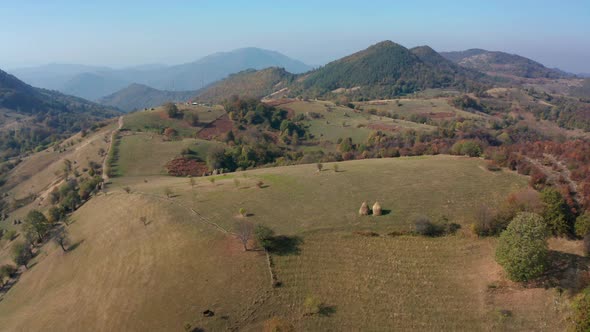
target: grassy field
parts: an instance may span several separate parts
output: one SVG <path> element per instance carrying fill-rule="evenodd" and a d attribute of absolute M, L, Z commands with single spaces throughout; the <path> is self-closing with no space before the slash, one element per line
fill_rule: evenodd
<path fill-rule="evenodd" d="M 405 99 L 382 101 L 374 101 L 359 103 L 358 104 L 362 109 L 367 111 L 372 109 L 389 112 L 407 118 L 413 115 L 423 115 L 434 120 L 441 119 L 451 119 L 455 117 L 472 118 L 483 118 L 479 115 L 467 112 L 450 106 L 448 102 L 448 98 L 414 99 L 403 98 Z"/>
<path fill-rule="evenodd" d="M 118 176 L 141 176 L 162 175 L 167 174 L 165 167 L 168 161 L 180 156 L 182 149 L 188 148 L 195 152 L 198 157 L 205 161 L 207 150 L 216 145 L 222 146 L 224 144 L 214 141 L 208 141 L 199 139 L 189 138 L 179 140 L 165 141 L 161 135 L 142 133 L 137 133 L 133 135 L 123 136 L 121 140 L 119 158 L 114 168 Z"/>
<path fill-rule="evenodd" d="M 9 330 L 145 330 L 181 330 L 185 321 L 209 331 L 232 329 L 258 332 L 269 318 L 279 317 L 302 331 L 331 330 L 412 330 L 416 331 L 449 330 L 483 331 L 490 330 L 563 330 L 565 314 L 552 304 L 562 300 L 554 289 L 526 289 L 506 281 L 493 258 L 495 239 L 476 239 L 467 229 L 473 218 L 473 208 L 483 203 L 492 205 L 513 191 L 526 187 L 527 178 L 511 172 L 488 172 L 482 160 L 447 156 L 363 160 L 339 163 L 340 172 L 334 172 L 328 163 L 320 173 L 311 165 L 261 169 L 197 179 L 193 189 L 187 179 L 161 176 L 116 178 L 108 193 L 92 199 L 73 215 L 74 222 L 69 228 L 76 248 L 64 255 L 54 244 L 44 246 L 32 269 L 26 272 L 0 303 L 0 325 Z M 286 238 L 286 250 L 272 254 L 275 274 L 283 286 L 272 289 L 265 255 L 259 251 L 242 252 L 238 240 L 224 231 L 233 229 L 240 208 L 245 208 L 252 222 L 267 225 Z M 443 215 L 463 226 L 456 235 L 434 238 L 386 235 L 391 231 L 411 229 L 414 217 L 424 214 L 435 220 Z M 379 217 L 359 217 L 357 212 L 363 200 L 380 202 L 386 214 Z M 304 316 L 303 302 L 311 295 L 323 303 L 321 315 Z M 369 230 L 379 233 L 377 237 L 354 235 L 354 231 Z M 214 310 L 215 316 L 207 318 L 201 314 L 206 309 Z M 172 199 L 165 198 L 164 188 L 172 190 Z M 511 317 L 500 316 L 500 310 L 510 310 Z M 122 186 L 131 186 L 132 194 L 123 193 Z M 256 184 L 260 179 L 265 183 L 261 189 Z M 139 221 L 146 216 L 148 226 Z"/>
<path fill-rule="evenodd" d="M 304 121 L 310 126 L 310 131 L 320 142 L 325 141 L 335 142 L 340 138 L 352 137 L 354 143 L 360 143 L 365 142 L 367 137 L 379 127 L 388 128 L 392 132 L 401 131 L 409 129 L 420 131 L 430 131 L 435 129 L 434 127 L 403 120 L 396 120 L 388 118 L 356 112 L 350 108 L 337 106 L 330 102 L 314 101 L 307 102 L 301 101 L 296 101 L 285 105 L 282 107 L 292 110 L 296 114 L 305 114 L 314 112 L 322 115 L 322 118 Z"/>
<path fill-rule="evenodd" d="M 381 231 L 408 230 L 417 216 L 425 215 L 435 220 L 444 215 L 452 221 L 466 226 L 471 222 L 474 209 L 484 202 L 491 204 L 504 199 L 507 193 L 526 187 L 527 179 L 511 172 L 491 172 L 484 169 L 484 161 L 460 157 L 438 156 L 385 159 L 363 160 L 339 163 L 339 172 L 333 172 L 331 163 L 324 164 L 324 171 L 317 173 L 315 164 L 286 167 L 262 169 L 217 176 L 214 185 L 205 178 L 198 178 L 199 184 L 194 191 L 196 201 L 208 205 L 208 216 L 226 227 L 231 227 L 233 218 L 241 206 L 255 215 L 250 218 L 256 222 L 271 225 L 279 232 L 293 234 L 303 231 L 322 229 L 368 229 Z M 184 178 L 160 178 L 149 183 L 134 183 L 138 190 L 161 195 L 163 187 L 169 187 L 178 195 L 177 199 L 192 202 L 189 181 Z M 377 199 L 388 214 L 380 217 L 361 218 L 356 213 L 364 200 L 373 204 Z M 269 187 L 262 189 L 257 188 L 254 184 L 259 178 Z M 134 185 L 133 180 L 122 179 L 126 185 Z"/>
<path fill-rule="evenodd" d="M 205 125 L 213 121 L 225 113 L 221 106 L 215 106 L 209 107 L 178 104 L 178 108 L 182 113 L 196 113 L 199 117 L 200 125 L 195 127 L 190 125 L 181 119 L 170 119 L 161 106 L 152 110 L 134 112 L 125 116 L 125 124 L 123 129 L 134 131 L 145 131 L 159 133 L 164 129 L 168 127 L 173 128 L 182 136 L 187 137 L 194 137 L 197 132 Z"/>

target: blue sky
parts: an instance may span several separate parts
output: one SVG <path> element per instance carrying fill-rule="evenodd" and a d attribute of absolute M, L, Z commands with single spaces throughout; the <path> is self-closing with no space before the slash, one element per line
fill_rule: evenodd
<path fill-rule="evenodd" d="M 122 0 L 86 1 L 0 0 L 0 40 L 2 44 L 0 55 L 0 69 L 48 63 L 72 63 L 119 66 L 159 63 L 171 64 L 189 62 L 211 53 L 252 46 L 275 50 L 310 64 L 322 64 L 367 47 L 376 42 L 388 39 L 406 46 L 429 45 L 439 51 L 481 48 L 511 52 L 532 58 L 546 65 L 576 72 L 590 72 L 590 1 L 527 1 L 425 1 L 319 1 L 206 1 L 144 1 Z"/>

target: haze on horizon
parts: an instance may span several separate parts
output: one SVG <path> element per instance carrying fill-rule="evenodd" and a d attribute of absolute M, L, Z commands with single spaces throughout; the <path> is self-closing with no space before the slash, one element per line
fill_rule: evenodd
<path fill-rule="evenodd" d="M 376 1 L 361 3 L 350 1 L 302 1 L 277 4 L 272 1 L 259 1 L 224 3 L 208 0 L 188 2 L 171 0 L 164 3 L 153 1 L 104 1 L 92 3 L 60 0 L 50 2 L 34 1 L 1 3 L 0 39 L 4 45 L 0 54 L 0 68 L 24 67 L 52 63 L 66 63 L 122 67 L 154 63 L 173 64 L 190 62 L 212 53 L 246 47 L 256 47 L 274 50 L 312 65 L 320 65 L 362 49 L 381 40 L 391 40 L 408 47 L 428 45 L 441 52 L 476 48 L 513 53 L 528 57 L 545 65 L 576 73 L 590 72 L 590 2 L 577 0 L 557 3 L 552 1 L 521 1 L 517 3 L 504 0 L 490 2 L 456 1 L 451 4 L 431 0 L 408 3 L 392 1 Z"/>

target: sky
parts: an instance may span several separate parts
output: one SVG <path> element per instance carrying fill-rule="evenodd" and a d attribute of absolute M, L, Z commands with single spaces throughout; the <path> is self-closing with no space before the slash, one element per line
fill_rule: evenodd
<path fill-rule="evenodd" d="M 408 47 L 428 45 L 439 51 L 460 50 L 475 48 L 503 51 L 529 57 L 546 65 L 577 73 L 590 73 L 590 0 L 547 1 L 543 0 L 443 1 L 438 0 L 388 1 L 308 0 L 290 1 L 242 1 L 174 0 L 158 1 L 116 0 L 88 1 L 0 0 L 0 68 L 6 69 L 52 63 L 69 63 L 121 67 L 155 63 L 174 64 L 190 62 L 212 53 L 246 47 L 258 47 L 277 51 L 312 65 L 320 65 L 360 50 L 382 40 L 391 40 Z"/>

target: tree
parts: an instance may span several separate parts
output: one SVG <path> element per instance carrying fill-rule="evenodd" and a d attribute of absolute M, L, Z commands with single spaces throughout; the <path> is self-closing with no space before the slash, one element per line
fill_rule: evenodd
<path fill-rule="evenodd" d="M 323 164 L 321 163 L 317 163 L 316 165 L 318 173 L 319 172 L 321 172 L 323 168 Z"/>
<path fill-rule="evenodd" d="M 251 222 L 244 220 L 237 222 L 235 226 L 235 233 L 238 238 L 242 244 L 244 249 L 244 251 L 248 251 L 248 244 L 252 237 L 254 228 L 253 224 Z"/>
<path fill-rule="evenodd" d="M 49 223 L 46 217 L 42 213 L 37 210 L 31 210 L 25 218 L 25 222 L 24 227 L 27 233 L 35 234 L 38 242 L 41 242 L 48 232 L 50 227 Z"/>
<path fill-rule="evenodd" d="M 12 249 L 12 256 L 14 261 L 17 266 L 25 266 L 28 270 L 28 268 L 27 264 L 32 257 L 32 253 L 29 245 L 23 242 L 22 242 L 15 244 Z"/>
<path fill-rule="evenodd" d="M 199 117 L 197 113 L 185 113 L 183 117 L 184 119 L 189 125 L 194 126 L 198 126 L 199 124 Z"/>
<path fill-rule="evenodd" d="M 562 236 L 571 233 L 573 217 L 571 212 L 565 200 L 559 191 L 553 188 L 546 188 L 541 193 L 541 199 L 544 205 L 542 216 L 546 223 L 550 232 L 556 235 L 560 235 Z"/>
<path fill-rule="evenodd" d="M 66 180 L 67 180 L 73 169 L 72 164 L 72 163 L 69 159 L 65 159 L 63 163 L 63 170 Z"/>
<path fill-rule="evenodd" d="M 53 239 L 56 244 L 60 246 L 64 253 L 67 251 L 67 246 L 69 246 L 70 242 L 69 233 L 65 227 L 61 227 L 63 228 L 58 229 Z"/>
<path fill-rule="evenodd" d="M 274 231 L 270 228 L 266 226 L 262 225 L 256 225 L 254 232 L 255 237 L 258 244 L 265 249 L 268 250 L 271 248 L 273 242 L 272 241 L 274 237 Z"/>
<path fill-rule="evenodd" d="M 16 272 L 16 268 L 11 265 L 7 264 L 0 267 L 0 287 L 4 287 L 6 278 L 12 278 L 12 277 Z"/>
<path fill-rule="evenodd" d="M 496 260 L 504 269 L 511 280 L 518 281 L 527 281 L 535 278 L 539 276 L 545 271 L 548 259 L 547 232 L 547 228 L 542 218 L 538 215 L 533 213 L 524 212 L 518 214 L 512 221 L 504 232 L 501 234 L 496 251 Z"/>
<path fill-rule="evenodd" d="M 337 164 L 333 164 L 333 168 L 334 172 L 339 172 L 339 165 Z"/>
<path fill-rule="evenodd" d="M 165 104 L 164 103 L 163 107 L 169 118 L 178 118 L 181 114 L 177 107 L 174 103 L 169 102 Z"/>
<path fill-rule="evenodd" d="M 169 198 L 173 195 L 173 191 L 168 187 L 167 187 L 165 188 L 164 189 L 164 194 L 165 194 L 167 198 Z"/>
<path fill-rule="evenodd" d="M 64 217 L 65 213 L 62 208 L 56 207 L 58 206 L 52 206 L 48 211 L 49 218 L 48 218 L 51 223 L 54 223 L 59 221 Z"/>

